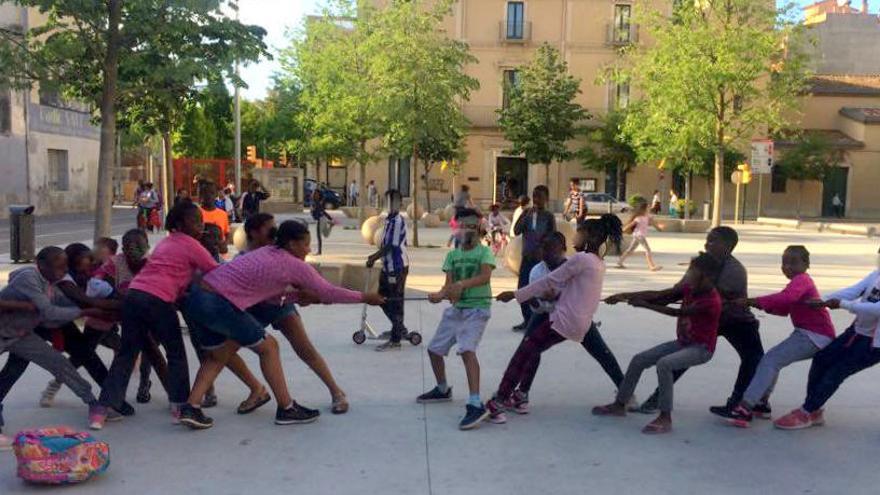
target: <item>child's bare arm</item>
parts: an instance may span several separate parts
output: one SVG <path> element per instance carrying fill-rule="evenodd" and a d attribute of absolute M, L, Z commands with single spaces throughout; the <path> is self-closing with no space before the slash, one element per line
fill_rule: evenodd
<path fill-rule="evenodd" d="M 435 303 L 439 303 L 448 296 L 448 288 L 453 284 L 452 275 L 449 271 L 446 274 L 446 279 L 443 287 L 439 291 L 432 293 L 428 294 L 428 298 L 430 302 Z"/>
<path fill-rule="evenodd" d="M 447 297 L 454 302 L 460 299 L 462 292 L 466 289 L 476 287 L 490 283 L 493 266 L 488 264 L 482 264 L 480 273 L 473 277 L 449 284 L 449 279 L 445 288 Z"/>

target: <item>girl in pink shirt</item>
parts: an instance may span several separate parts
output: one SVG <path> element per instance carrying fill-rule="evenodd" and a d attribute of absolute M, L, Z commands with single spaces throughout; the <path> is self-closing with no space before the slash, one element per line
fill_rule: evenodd
<path fill-rule="evenodd" d="M 648 213 L 648 203 L 643 201 L 637 205 L 631 218 L 624 228 L 624 232 L 632 232 L 632 242 L 626 250 L 621 253 L 617 266 L 619 268 L 625 268 L 624 262 L 640 245 L 644 247 L 647 262 L 650 270 L 655 272 L 663 268 L 655 264 L 652 252 L 647 241 L 647 236 L 649 225 L 658 228 L 652 216 Z"/>
<path fill-rule="evenodd" d="M 590 329 L 593 317 L 600 301 L 605 270 L 605 266 L 599 253 L 603 245 L 608 241 L 618 243 L 622 234 L 621 221 L 614 215 L 607 214 L 598 219 L 587 220 L 579 225 L 575 245 L 578 252 L 550 274 L 516 291 L 503 292 L 496 297 L 500 302 L 507 302 L 515 299 L 522 304 L 536 297 L 543 297 L 550 293 L 558 293 L 559 297 L 548 321 L 543 324 L 522 340 L 510 361 L 495 396 L 486 404 L 492 423 L 502 423 L 507 421 L 503 411 L 521 409 L 521 397 L 514 394 L 516 388 L 533 368 L 532 364 L 544 351 L 566 340 L 570 340 L 580 344 Z"/>
<path fill-rule="evenodd" d="M 122 406 L 136 359 L 151 334 L 164 347 L 169 368 L 168 391 L 174 422 L 179 418 L 179 407 L 188 400 L 190 386 L 189 373 L 185 349 L 177 312 L 176 302 L 180 298 L 196 272 L 208 273 L 218 265 L 198 240 L 203 230 L 203 221 L 198 207 L 190 202 L 181 202 L 168 213 L 165 225 L 170 234 L 158 244 L 146 264 L 133 279 L 123 300 L 121 320 L 122 325 L 122 347 L 114 358 L 107 378 L 103 384 L 99 402 L 101 406 L 118 409 Z M 90 420 L 92 429 L 102 429 L 106 420 L 106 414 L 95 414 Z"/>
<path fill-rule="evenodd" d="M 380 306 L 385 300 L 377 294 L 356 292 L 334 286 L 322 278 L 315 269 L 303 260 L 310 251 L 310 236 L 304 222 L 286 221 L 279 226 L 274 245 L 261 248 L 237 258 L 205 276 L 202 282 L 193 285 L 182 310 L 199 342 L 208 353 L 200 368 L 187 403 L 181 409 L 180 422 L 194 429 L 210 428 L 214 421 L 202 413 L 200 405 L 207 391 L 221 370 L 241 347 L 246 347 L 258 354 L 262 371 L 275 397 L 277 404 L 275 423 L 281 425 L 308 423 L 316 420 L 320 412 L 299 405 L 291 398 L 283 372 L 277 339 L 265 333 L 265 324 L 246 310 L 258 303 L 288 297 L 301 304 L 318 303 L 363 303 Z M 293 287 L 294 292 L 288 293 L 288 287 Z"/>
<path fill-rule="evenodd" d="M 764 354 L 740 404 L 721 416 L 729 424 L 739 427 L 748 427 L 754 417 L 770 420 L 770 408 L 767 402 L 777 380 L 781 369 L 795 362 L 810 359 L 834 339 L 835 331 L 827 308 L 810 305 L 810 301 L 819 299 L 820 295 L 807 271 L 810 264 L 810 254 L 804 246 L 793 245 L 787 247 L 782 256 L 782 273 L 791 281 L 781 292 L 744 301 L 744 303 L 775 315 L 790 317 L 794 326 L 793 332 L 784 340 Z M 759 404 L 764 407 L 755 408 Z"/>

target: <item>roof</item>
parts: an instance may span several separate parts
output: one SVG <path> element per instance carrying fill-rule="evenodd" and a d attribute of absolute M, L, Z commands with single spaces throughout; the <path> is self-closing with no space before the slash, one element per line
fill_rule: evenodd
<path fill-rule="evenodd" d="M 812 76 L 809 80 L 807 92 L 814 95 L 835 96 L 880 96 L 880 75 L 842 75 L 825 74 Z"/>
<path fill-rule="evenodd" d="M 864 147 L 864 143 L 850 137 L 841 131 L 826 129 L 805 129 L 803 132 L 814 135 L 820 135 L 827 139 L 831 146 L 837 149 L 847 150 L 850 149 L 860 149 Z M 797 145 L 800 140 L 795 136 L 790 138 L 781 138 L 774 141 L 774 145 L 778 148 L 791 148 Z"/>
<path fill-rule="evenodd" d="M 865 124 L 880 124 L 880 108 L 874 107 L 844 107 L 839 110 L 840 115 Z"/>

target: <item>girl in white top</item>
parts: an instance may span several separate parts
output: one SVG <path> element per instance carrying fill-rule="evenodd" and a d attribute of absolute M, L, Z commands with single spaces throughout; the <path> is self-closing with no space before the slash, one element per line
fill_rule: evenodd
<path fill-rule="evenodd" d="M 651 226 L 658 228 L 653 218 L 648 212 L 648 204 L 645 202 L 640 202 L 636 207 L 632 217 L 624 228 L 624 232 L 632 232 L 632 242 L 629 246 L 620 256 L 617 266 L 619 268 L 626 268 L 624 264 L 625 259 L 631 255 L 637 248 L 640 245 L 644 247 L 648 266 L 651 271 L 657 271 L 663 268 L 654 262 L 653 255 L 647 240 L 648 227 Z"/>

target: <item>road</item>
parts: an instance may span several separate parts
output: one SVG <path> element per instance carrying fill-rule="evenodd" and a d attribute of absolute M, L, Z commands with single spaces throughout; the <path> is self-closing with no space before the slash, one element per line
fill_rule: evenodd
<path fill-rule="evenodd" d="M 94 213 L 81 213 L 63 214 L 37 217 L 35 220 L 37 249 L 51 245 L 57 245 L 62 246 L 74 242 L 90 240 L 94 233 Z M 112 220 L 112 236 L 119 236 L 127 230 L 136 226 L 136 210 L 131 208 L 114 208 Z M 10 228 L 9 219 L 0 221 L 0 255 L 10 253 Z"/>

